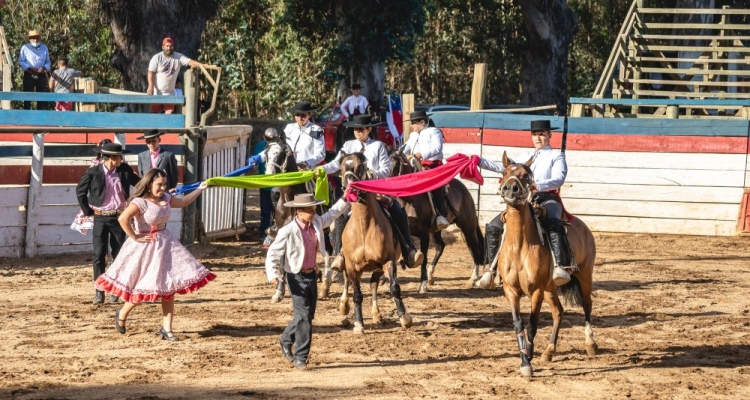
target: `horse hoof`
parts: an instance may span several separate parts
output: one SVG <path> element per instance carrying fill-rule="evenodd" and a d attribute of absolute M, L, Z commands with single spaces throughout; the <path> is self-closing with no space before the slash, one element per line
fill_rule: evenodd
<path fill-rule="evenodd" d="M 491 289 L 493 285 L 493 278 L 491 273 L 487 272 L 482 276 L 482 278 L 474 282 L 474 287 L 484 289 Z"/>
<path fill-rule="evenodd" d="M 360 324 L 355 322 L 355 326 L 353 330 L 353 333 L 358 334 L 364 334 L 364 326 Z"/>
<path fill-rule="evenodd" d="M 428 293 L 429 289 L 428 288 L 428 283 L 422 282 L 424 283 L 420 284 L 419 292 L 420 294 L 424 294 Z"/>
<path fill-rule="evenodd" d="M 593 342 L 586 345 L 586 351 L 588 356 L 591 357 L 597 355 L 598 349 L 598 345 L 594 342 Z"/>
<path fill-rule="evenodd" d="M 400 321 L 403 328 L 406 329 L 410 328 L 412 325 L 412 317 L 407 313 L 406 313 L 400 317 Z"/>
<path fill-rule="evenodd" d="M 349 312 L 349 304 L 347 303 L 341 303 L 339 306 L 340 315 L 343 316 L 347 316 Z"/>
<path fill-rule="evenodd" d="M 530 365 L 528 366 L 524 366 L 520 367 L 520 371 L 522 376 L 527 377 L 532 377 L 533 375 L 533 371 L 531 366 Z"/>
<path fill-rule="evenodd" d="M 322 300 L 328 297 L 328 290 L 323 290 L 318 293 L 318 299 Z"/>
<path fill-rule="evenodd" d="M 272 297 L 271 299 L 271 303 L 278 303 L 282 301 L 283 295 L 281 292 L 277 291 Z"/>
<path fill-rule="evenodd" d="M 477 280 L 475 278 L 471 278 L 466 281 L 466 286 L 467 288 L 471 288 L 475 286 L 477 284 Z"/>

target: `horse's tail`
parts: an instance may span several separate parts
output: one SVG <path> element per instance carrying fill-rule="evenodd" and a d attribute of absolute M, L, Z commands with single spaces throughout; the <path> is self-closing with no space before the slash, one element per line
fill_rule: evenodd
<path fill-rule="evenodd" d="M 478 245 L 472 249 L 472 254 L 473 260 L 475 264 L 484 264 L 486 256 L 485 240 L 482 232 L 479 226 L 476 226 L 475 231 L 476 229 L 476 235 L 478 239 Z"/>
<path fill-rule="evenodd" d="M 558 287 L 558 290 L 565 302 L 569 306 L 577 306 L 581 307 L 583 304 L 583 294 L 581 284 L 577 276 L 571 274 L 571 280 L 563 286 Z"/>

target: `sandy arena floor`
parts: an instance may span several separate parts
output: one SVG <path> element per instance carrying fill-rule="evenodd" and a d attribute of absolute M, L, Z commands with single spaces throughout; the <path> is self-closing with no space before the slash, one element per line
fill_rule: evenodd
<path fill-rule="evenodd" d="M 265 282 L 262 249 L 252 233 L 235 240 L 192 246 L 192 251 L 219 277 L 197 294 L 177 297 L 175 331 L 182 341 L 174 343 L 159 340 L 160 310 L 158 305 L 137 306 L 128 321 L 126 335 L 119 335 L 112 326 L 115 304 L 92 305 L 90 255 L 83 254 L 31 259 L 0 259 L 0 398 L 27 399 L 163 399 L 186 398 L 215 399 L 352 399 L 453 398 L 574 399 L 742 399 L 750 398 L 750 240 L 745 237 L 728 238 L 638 235 L 596 235 L 599 252 L 595 273 L 593 325 L 601 353 L 593 358 L 585 356 L 581 308 L 566 308 L 557 357 L 549 364 L 538 359 L 550 332 L 551 318 L 545 303 L 536 342 L 535 377 L 531 380 L 520 377 L 518 356 L 509 310 L 501 290 L 466 289 L 470 256 L 459 235 L 450 245 L 438 267 L 436 284 L 428 295 L 418 295 L 418 270 L 400 271 L 405 304 L 414 318 L 414 326 L 405 332 L 398 323 L 393 303 L 382 289 L 380 305 L 385 324 L 372 327 L 368 304 L 364 307 L 366 335 L 353 335 L 349 318 L 339 317 L 337 305 L 340 286 L 334 283 L 332 296 L 318 304 L 310 371 L 297 371 L 281 357 L 277 340 L 292 313 L 288 296 L 280 305 L 268 302 L 273 290 Z"/>

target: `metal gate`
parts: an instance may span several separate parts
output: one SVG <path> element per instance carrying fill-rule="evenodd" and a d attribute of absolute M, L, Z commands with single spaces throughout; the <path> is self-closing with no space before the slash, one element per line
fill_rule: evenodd
<path fill-rule="evenodd" d="M 202 172 L 204 178 L 221 176 L 246 165 L 248 145 L 253 126 L 241 125 L 234 126 L 212 126 L 206 127 L 206 142 L 203 149 Z M 244 222 L 245 200 L 245 190 L 241 189 L 225 187 L 213 187 L 202 194 L 201 211 L 204 239 L 212 239 L 237 235 L 246 232 Z"/>

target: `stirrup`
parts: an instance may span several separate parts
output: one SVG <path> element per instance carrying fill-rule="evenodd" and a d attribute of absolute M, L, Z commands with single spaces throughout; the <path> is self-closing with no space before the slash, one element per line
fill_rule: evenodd
<path fill-rule="evenodd" d="M 449 226 L 449 223 L 447 219 L 441 215 L 438 215 L 435 220 L 435 226 L 438 231 L 441 231 L 445 229 Z"/>
<path fill-rule="evenodd" d="M 554 267 L 552 277 L 554 282 L 557 286 L 561 286 L 567 284 L 571 279 L 569 274 L 561 267 Z"/>

